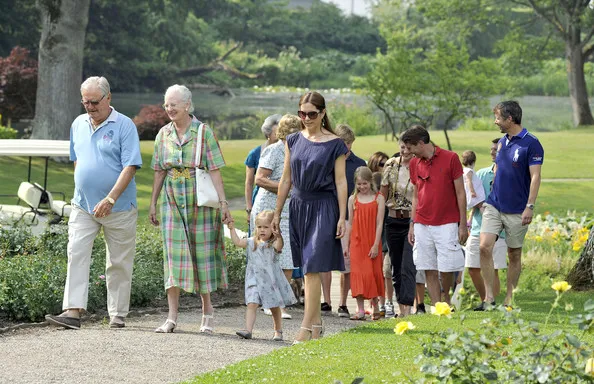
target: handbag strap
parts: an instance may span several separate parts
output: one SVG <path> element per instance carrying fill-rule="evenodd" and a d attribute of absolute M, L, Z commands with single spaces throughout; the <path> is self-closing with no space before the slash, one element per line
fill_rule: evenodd
<path fill-rule="evenodd" d="M 203 135 L 203 131 L 204 123 L 201 123 L 198 130 L 197 143 L 196 155 L 195 160 L 196 168 L 200 168 L 201 164 L 202 156 Z"/>

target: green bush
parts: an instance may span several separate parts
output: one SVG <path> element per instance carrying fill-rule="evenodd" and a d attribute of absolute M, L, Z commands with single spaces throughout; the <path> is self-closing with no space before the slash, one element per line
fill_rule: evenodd
<path fill-rule="evenodd" d="M 0 139 L 16 139 L 17 137 L 17 131 L 13 128 L 0 125 Z"/>
<path fill-rule="evenodd" d="M 463 121 L 461 125 L 456 128 L 456 130 L 465 131 L 494 131 L 495 128 L 494 123 L 494 119 L 486 118 L 468 118 Z"/>
<path fill-rule="evenodd" d="M 38 238 L 33 236 L 30 231 L 20 227 L 14 229 L 0 228 L 0 296 L 0 311 L 12 319 L 36 321 L 41 320 L 46 313 L 58 313 L 61 308 L 67 269 L 67 255 L 68 233 L 66 225 L 45 232 Z M 164 296 L 162 243 L 159 229 L 141 225 L 137 231 L 136 253 L 132 280 L 131 307 L 141 307 L 149 305 L 156 299 Z M 105 280 L 106 252 L 103 235 L 99 235 L 95 240 L 89 276 L 89 290 L 87 312 L 93 312 L 106 309 L 107 303 Z M 230 281 L 243 282 L 245 273 L 245 254 L 243 249 L 237 248 L 226 239 L 228 273 Z"/>
<path fill-rule="evenodd" d="M 374 114 L 373 109 L 370 105 L 365 105 L 361 106 L 355 103 L 331 102 L 328 107 L 330 120 L 334 126 L 341 124 L 348 124 L 354 131 L 356 136 L 360 136 L 375 135 L 379 133 L 381 125 L 378 116 Z"/>

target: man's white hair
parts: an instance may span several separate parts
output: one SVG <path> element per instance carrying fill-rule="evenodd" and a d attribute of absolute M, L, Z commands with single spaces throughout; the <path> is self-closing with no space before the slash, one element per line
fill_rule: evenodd
<path fill-rule="evenodd" d="M 105 77 L 93 76 L 86 79 L 81 85 L 81 90 L 86 89 L 93 87 L 97 88 L 102 92 L 103 96 L 107 96 L 110 92 L 110 87 L 109 83 Z"/>
<path fill-rule="evenodd" d="M 189 102 L 188 112 L 191 113 L 194 111 L 194 106 L 192 100 L 192 94 L 190 90 L 184 85 L 174 84 L 167 89 L 165 93 L 164 98 L 174 93 L 181 97 L 182 102 Z"/>

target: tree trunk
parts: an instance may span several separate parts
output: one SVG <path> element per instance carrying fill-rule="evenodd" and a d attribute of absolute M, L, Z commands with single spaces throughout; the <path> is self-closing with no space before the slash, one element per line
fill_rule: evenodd
<path fill-rule="evenodd" d="M 42 30 L 39 47 L 39 57 L 38 84 L 36 98 L 36 108 L 31 138 L 40 139 L 65 140 L 69 138 L 69 128 L 73 120 L 81 112 L 80 97 L 80 86 L 82 79 L 83 51 L 90 4 L 90 0 L 37 0 L 36 4 L 41 14 Z"/>
<path fill-rule="evenodd" d="M 578 126 L 583 125 L 594 125 L 594 119 L 590 108 L 584 72 L 584 59 L 582 49 L 579 44 L 573 44 L 567 41 L 566 45 L 567 57 L 567 71 L 569 90 L 572 107 L 574 125 Z"/>
<path fill-rule="evenodd" d="M 591 229 L 588 239 L 579 259 L 576 264 L 569 273 L 566 280 L 571 284 L 573 289 L 578 290 L 589 290 L 594 289 L 594 240 L 593 236 L 594 232 Z"/>

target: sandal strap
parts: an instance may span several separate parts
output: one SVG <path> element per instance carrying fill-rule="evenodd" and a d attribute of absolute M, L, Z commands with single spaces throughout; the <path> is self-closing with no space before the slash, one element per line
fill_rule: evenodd
<path fill-rule="evenodd" d="M 165 324 L 170 323 L 174 325 L 175 326 L 177 325 L 176 322 L 170 319 L 167 319 L 164 325 L 167 325 Z"/>
<path fill-rule="evenodd" d="M 310 332 L 312 332 L 312 329 L 311 328 L 307 328 L 302 326 L 299 328 L 306 330 Z"/>

